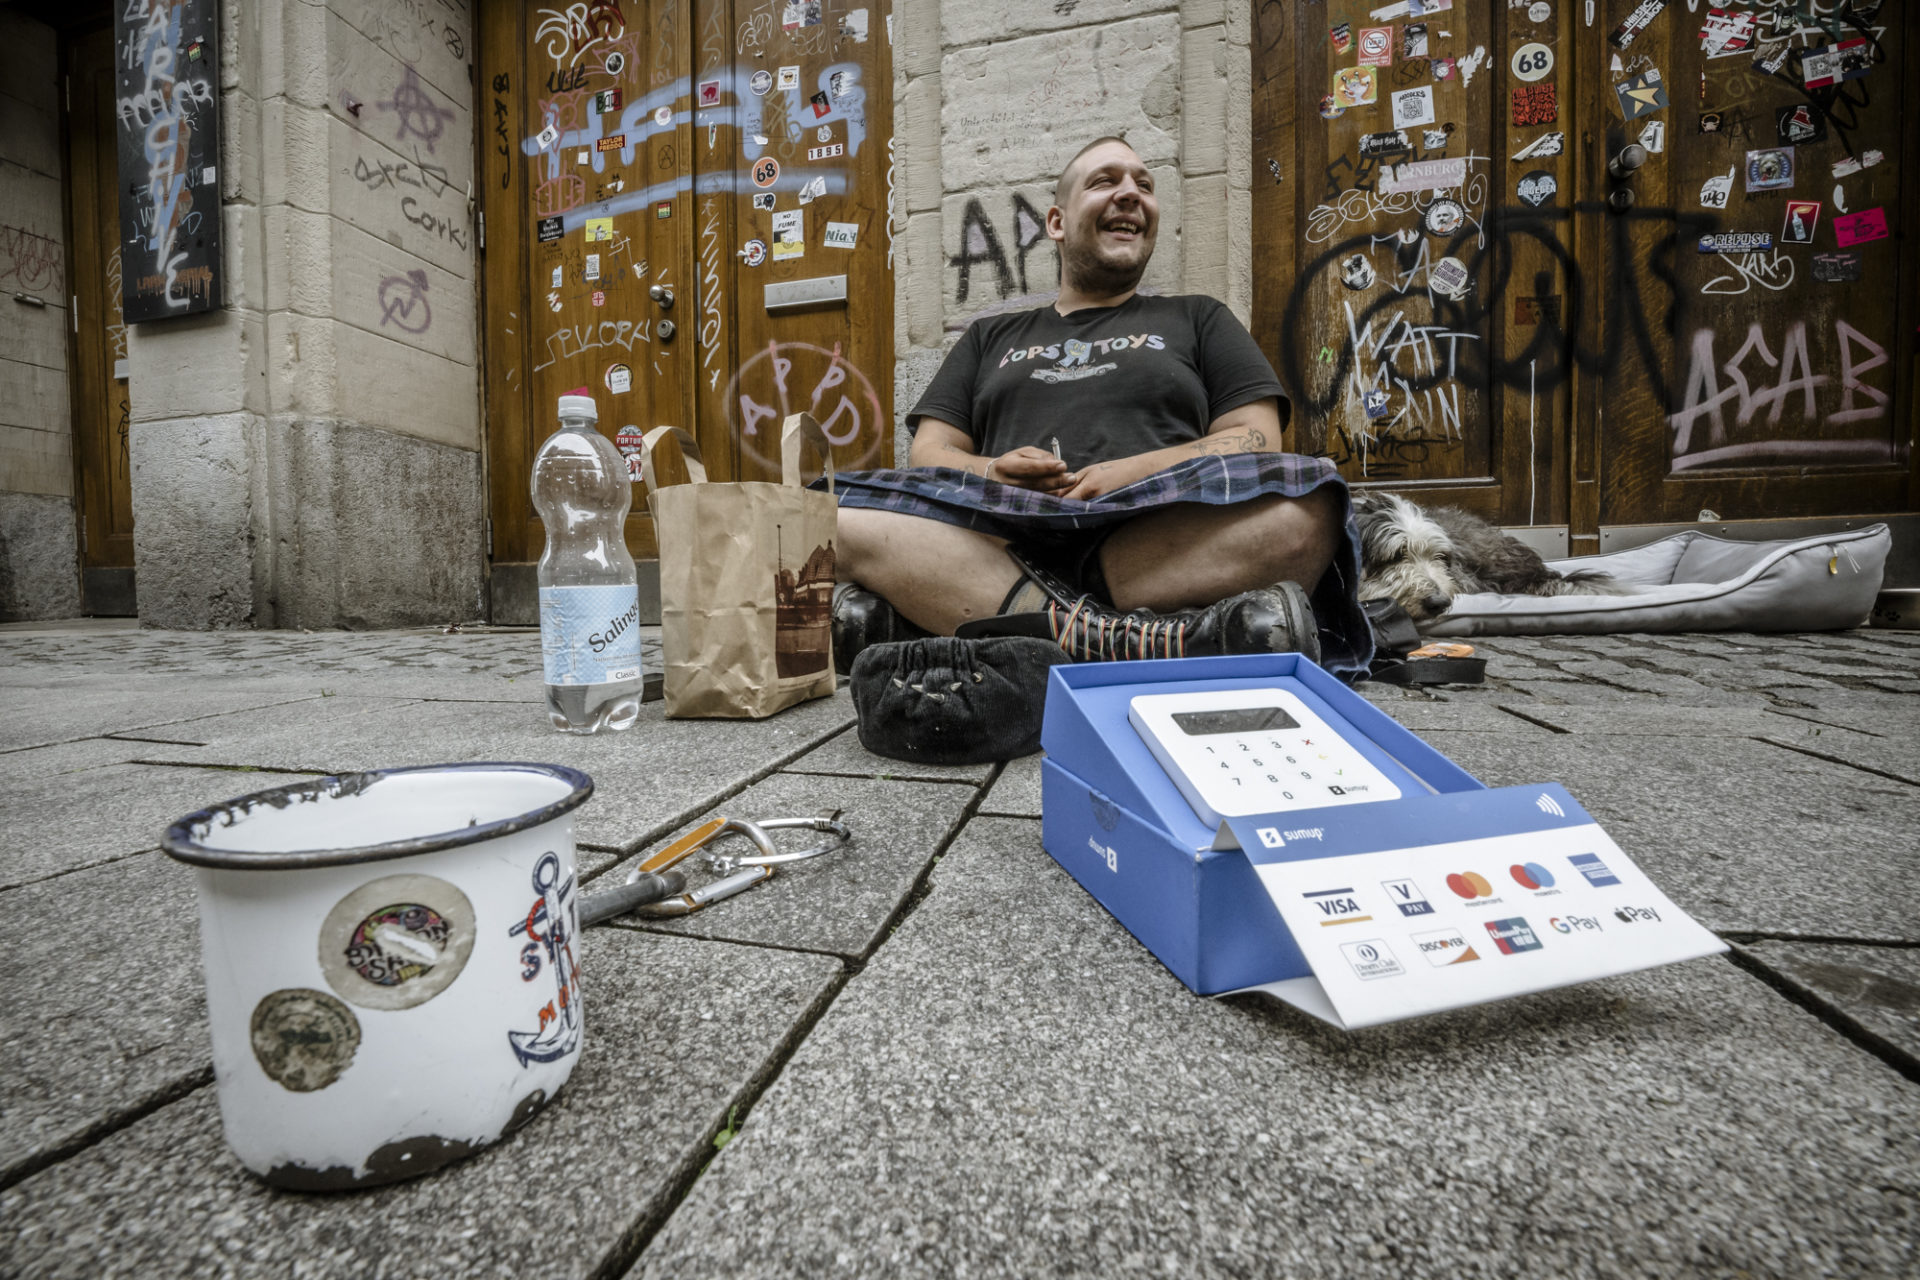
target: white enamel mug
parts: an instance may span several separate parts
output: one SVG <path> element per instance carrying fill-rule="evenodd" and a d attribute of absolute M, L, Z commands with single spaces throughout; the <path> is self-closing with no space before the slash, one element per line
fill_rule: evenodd
<path fill-rule="evenodd" d="M 278 1187 L 315 1190 L 368 1186 L 425 1173 L 479 1150 L 527 1122 L 566 1082 L 581 1052 L 584 1025 L 577 959 L 577 899 L 572 812 L 592 795 L 593 781 L 580 771 L 551 764 L 477 763 L 394 769 L 304 781 L 232 800 L 182 818 L 164 834 L 165 852 L 195 867 L 217 1090 L 226 1141 L 246 1167 Z"/>

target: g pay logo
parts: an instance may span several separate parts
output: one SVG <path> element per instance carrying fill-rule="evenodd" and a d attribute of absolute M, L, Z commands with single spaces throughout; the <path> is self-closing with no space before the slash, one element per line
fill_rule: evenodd
<path fill-rule="evenodd" d="M 1322 917 L 1319 922 L 1322 927 L 1362 922 L 1373 919 L 1355 899 L 1351 886 L 1305 893 L 1301 897 L 1315 905 Z"/>
<path fill-rule="evenodd" d="M 1570 934 L 1578 932 L 1602 932 L 1602 926 L 1596 917 L 1571 916 L 1553 917 L 1549 920 L 1550 927 L 1563 934 Z"/>
<path fill-rule="evenodd" d="M 1480 960 L 1479 956 L 1462 932 L 1457 929 L 1446 929 L 1411 935 L 1416 946 L 1432 967 L 1444 967 Z"/>
<path fill-rule="evenodd" d="M 1449 889 L 1463 899 L 1472 900 L 1477 898 L 1492 897 L 1493 891 L 1490 882 L 1483 876 L 1475 872 L 1449 874 L 1446 880 Z"/>
<path fill-rule="evenodd" d="M 1408 879 L 1381 882 L 1389 898 L 1403 916 L 1409 917 L 1432 914 L 1434 909 L 1414 882 Z"/>

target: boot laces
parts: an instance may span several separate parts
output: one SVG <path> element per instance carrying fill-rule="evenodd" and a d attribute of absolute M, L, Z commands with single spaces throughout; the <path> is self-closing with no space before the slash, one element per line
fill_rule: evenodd
<path fill-rule="evenodd" d="M 1121 614 L 1093 603 L 1091 597 L 1082 595 L 1069 606 L 1049 601 L 1047 612 L 1054 641 L 1075 661 L 1102 661 L 1184 657 L 1188 619 L 1180 617 L 1145 617 L 1134 614 Z"/>

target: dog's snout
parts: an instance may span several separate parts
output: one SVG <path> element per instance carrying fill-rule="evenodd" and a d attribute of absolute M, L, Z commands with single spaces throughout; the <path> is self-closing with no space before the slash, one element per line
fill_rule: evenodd
<path fill-rule="evenodd" d="M 1424 597 L 1421 603 L 1423 611 L 1428 617 L 1435 617 L 1445 612 L 1450 606 L 1452 601 L 1450 596 L 1442 593 L 1435 593 Z"/>

